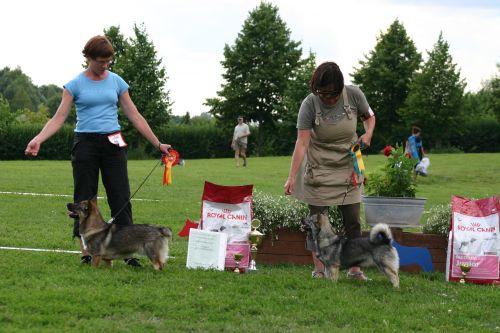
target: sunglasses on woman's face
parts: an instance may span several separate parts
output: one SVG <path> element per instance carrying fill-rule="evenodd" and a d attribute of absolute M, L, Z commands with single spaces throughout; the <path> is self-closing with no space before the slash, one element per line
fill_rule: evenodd
<path fill-rule="evenodd" d="M 337 98 L 340 94 L 340 92 L 336 91 L 319 91 L 319 90 L 315 92 L 322 98 L 325 99 L 332 99 Z"/>
<path fill-rule="evenodd" d="M 102 58 L 92 58 L 92 60 L 100 65 L 104 66 L 105 65 L 111 65 L 113 63 L 114 59 L 109 59 L 109 58 L 105 60 L 102 60 Z"/>

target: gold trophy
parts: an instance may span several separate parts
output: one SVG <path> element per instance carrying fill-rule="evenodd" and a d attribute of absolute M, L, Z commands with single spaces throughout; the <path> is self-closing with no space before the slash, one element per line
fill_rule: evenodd
<path fill-rule="evenodd" d="M 257 255 L 258 247 L 262 241 L 264 234 L 260 232 L 256 229 L 261 226 L 261 221 L 257 219 L 253 219 L 251 223 L 252 230 L 249 234 L 249 239 L 251 246 L 251 261 L 248 270 L 250 271 L 248 272 L 253 272 L 257 271 L 256 263 L 256 259 Z"/>
<path fill-rule="evenodd" d="M 239 266 L 241 261 L 243 257 L 243 254 L 239 253 L 234 253 L 233 255 L 233 259 L 234 257 L 236 268 L 235 266 L 234 272 L 237 274 L 241 273 L 240 272 Z"/>
<path fill-rule="evenodd" d="M 459 282 L 463 284 L 465 284 L 466 280 L 465 281 L 468 272 L 471 270 L 471 266 L 465 263 L 461 264 L 459 266 L 461 270 L 462 277 Z"/>

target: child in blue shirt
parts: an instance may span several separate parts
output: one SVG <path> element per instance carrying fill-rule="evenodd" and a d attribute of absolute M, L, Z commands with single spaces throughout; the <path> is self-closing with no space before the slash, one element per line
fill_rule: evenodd
<path fill-rule="evenodd" d="M 412 158 L 416 158 L 420 162 L 424 155 L 425 156 L 422 143 L 421 133 L 421 129 L 415 126 L 412 129 L 412 134 L 408 139 L 405 151 L 410 154 Z"/>

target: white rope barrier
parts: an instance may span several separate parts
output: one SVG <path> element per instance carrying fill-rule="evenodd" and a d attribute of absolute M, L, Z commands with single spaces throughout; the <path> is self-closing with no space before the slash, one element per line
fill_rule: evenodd
<path fill-rule="evenodd" d="M 66 250 L 58 249 L 48 249 L 30 248 L 14 247 L 10 247 L 0 246 L 0 250 L 13 250 L 22 251 L 43 252 L 62 253 L 81 254 L 81 251 Z M 175 259 L 175 256 L 168 256 L 169 259 Z"/>
<path fill-rule="evenodd" d="M 0 191 L 0 194 L 13 195 L 35 196 L 56 197 L 64 197 L 73 198 L 73 196 L 72 195 L 60 194 L 37 193 L 27 192 L 18 192 Z M 138 201 L 155 202 L 159 202 L 163 200 L 154 199 L 150 199 L 132 198 L 132 201 Z M 106 197 L 98 197 L 98 199 L 103 199 Z"/>
<path fill-rule="evenodd" d="M 80 251 L 65 250 L 59 249 L 46 249 L 32 248 L 12 247 L 8 247 L 0 246 L 0 249 L 3 250 L 12 250 L 25 251 L 44 252 L 64 253 L 70 253 L 79 254 L 82 252 Z"/>

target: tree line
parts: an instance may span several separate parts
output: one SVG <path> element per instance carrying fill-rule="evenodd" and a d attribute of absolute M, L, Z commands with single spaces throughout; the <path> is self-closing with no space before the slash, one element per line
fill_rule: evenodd
<path fill-rule="evenodd" d="M 181 117 L 172 115 L 172 102 L 167 87 L 168 78 L 165 67 L 143 25 L 134 25 L 134 36 L 125 38 L 117 25 L 103 29 L 117 52 L 111 70 L 123 77 L 129 83 L 131 97 L 155 131 L 174 126 L 223 128 L 229 137 L 237 115 L 243 115 L 255 128 L 252 146 L 253 153 L 260 155 L 273 154 L 288 154 L 292 152 L 296 133 L 295 124 L 302 100 L 309 94 L 309 80 L 317 64 L 314 52 L 303 52 L 300 42 L 292 40 L 290 30 L 280 16 L 278 7 L 262 1 L 247 17 L 240 32 L 232 44 L 226 44 L 223 50 L 223 83 L 215 96 L 206 99 L 205 105 L 209 107 L 209 113 L 194 117 L 187 114 Z M 401 22 L 396 20 L 378 36 L 376 45 L 353 69 L 343 68 L 344 76 L 351 75 L 353 83 L 362 89 L 377 118 L 372 151 L 377 151 L 387 144 L 401 143 L 408 137 L 410 126 L 416 125 L 422 128 L 427 148 L 439 150 L 453 147 L 468 151 L 476 151 L 465 144 L 478 128 L 490 128 L 480 140 L 499 140 L 498 134 L 489 135 L 500 129 L 500 76 L 495 72 L 477 92 L 464 92 L 466 84 L 449 51 L 449 45 L 441 32 L 430 51 L 424 57 L 417 49 Z M 0 71 L 0 128 L 10 123 L 44 123 L 57 109 L 62 89 L 54 85 L 36 87 L 20 68 L 12 69 L 6 67 Z M 121 124 L 134 149 L 142 149 L 141 139 L 125 118 L 120 118 Z M 75 122 L 74 113 L 67 121 Z"/>

